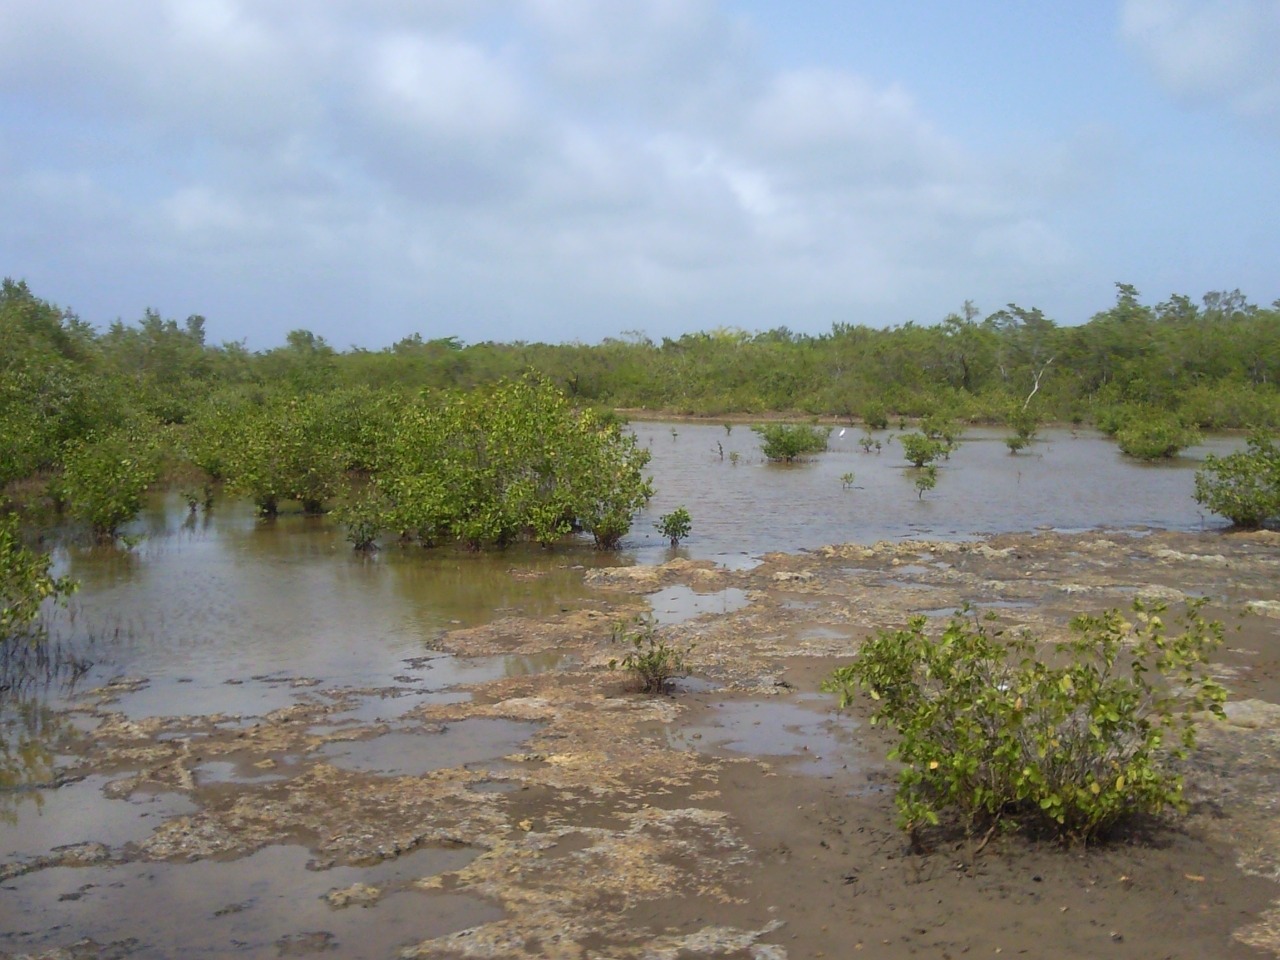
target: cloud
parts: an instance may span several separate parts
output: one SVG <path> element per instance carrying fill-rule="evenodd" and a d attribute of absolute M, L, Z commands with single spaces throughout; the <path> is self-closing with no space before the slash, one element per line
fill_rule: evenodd
<path fill-rule="evenodd" d="M 945 131 L 903 84 L 876 82 L 845 67 L 774 68 L 760 54 L 754 29 L 714 0 L 550 0 L 357 3 L 353 0 L 101 0 L 76 6 L 12 0 L 0 12 L 1 199 L 33 226 L 0 234 L 0 259 L 54 298 L 111 316 L 174 296 L 191 311 L 254 319 L 252 347 L 273 345 L 292 327 L 309 326 L 340 344 L 384 345 L 417 328 L 472 339 L 594 339 L 634 327 L 662 334 L 718 326 L 769 327 L 802 316 L 811 329 L 858 317 L 867 305 L 921 303 L 921 292 L 946 286 L 948 302 L 973 291 L 955 287 L 980 268 L 988 277 L 1047 276 L 1074 256 L 1045 213 L 1074 188 L 1065 177 L 1021 174 L 1023 157 L 993 156 Z M 1066 145 L 1062 168 L 1080 166 L 1074 146 Z M 98 296 L 98 288 L 135 297 L 132 304 Z"/>
<path fill-rule="evenodd" d="M 1222 104 L 1244 119 L 1259 122 L 1274 132 L 1280 132 L 1280 48 L 1280 5 L 1272 0 L 1126 0 L 1122 7 L 1121 32 L 1125 40 L 1137 50 L 1159 79 L 1173 94 L 1195 104 Z"/>

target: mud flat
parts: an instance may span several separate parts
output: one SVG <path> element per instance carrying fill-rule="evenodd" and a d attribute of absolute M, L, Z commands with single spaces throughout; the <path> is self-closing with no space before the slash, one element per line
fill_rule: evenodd
<path fill-rule="evenodd" d="M 87 957 L 231 956 L 792 958 L 851 956 L 1262 957 L 1280 954 L 1280 535 L 1090 533 L 997 536 L 974 542 L 898 542 L 769 555 L 746 571 L 690 561 L 585 572 L 607 601 L 541 618 L 512 617 L 444 634 L 440 653 L 463 664 L 520 662 L 526 669 L 454 671 L 447 691 L 430 687 L 422 664 L 405 663 L 381 684 L 339 688 L 291 676 L 287 703 L 266 699 L 259 712 L 148 716 L 122 709 L 146 678 L 101 687 L 43 724 L 58 728 L 50 777 L 5 796 L 0 848 L 0 956 Z M 1175 605 L 1190 595 L 1210 598 L 1208 614 L 1230 627 L 1215 668 L 1231 691 L 1227 722 L 1211 722 L 1188 774 L 1189 815 L 1128 830 L 1101 847 L 1068 850 L 1016 835 L 998 837 L 975 859 L 961 843 L 940 840 L 924 855 L 911 854 L 895 825 L 886 745 L 856 709 L 838 715 L 817 685 L 876 628 L 900 626 L 916 612 L 941 623 L 965 602 L 1050 639 L 1065 635 L 1070 617 L 1148 597 Z M 668 629 L 694 644 L 694 674 L 667 697 L 639 696 L 610 669 L 610 625 L 657 595 L 680 606 Z"/>

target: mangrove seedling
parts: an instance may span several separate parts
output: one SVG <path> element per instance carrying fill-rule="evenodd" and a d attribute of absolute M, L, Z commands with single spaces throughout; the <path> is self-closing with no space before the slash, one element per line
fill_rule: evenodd
<path fill-rule="evenodd" d="M 924 491 L 935 489 L 937 482 L 937 466 L 929 465 L 920 469 L 914 481 L 915 487 L 918 493 L 918 499 L 922 500 Z"/>
<path fill-rule="evenodd" d="M 902 434 L 899 438 L 905 459 L 915 467 L 925 467 L 942 456 L 946 450 L 946 445 L 944 441 L 928 437 L 921 433 Z"/>
<path fill-rule="evenodd" d="M 671 680 L 687 675 L 687 658 L 695 647 L 688 645 L 681 648 L 667 643 L 659 633 L 656 621 L 651 614 L 643 614 L 626 621 L 615 623 L 613 630 L 613 642 L 629 649 L 624 657 L 610 659 L 609 669 L 622 669 L 632 673 L 643 692 L 656 695 L 665 692 Z"/>
<path fill-rule="evenodd" d="M 688 536 L 691 530 L 691 516 L 685 507 L 681 506 L 671 512 L 661 516 L 654 526 L 665 537 L 669 539 L 672 548 L 678 547 L 680 541 Z"/>

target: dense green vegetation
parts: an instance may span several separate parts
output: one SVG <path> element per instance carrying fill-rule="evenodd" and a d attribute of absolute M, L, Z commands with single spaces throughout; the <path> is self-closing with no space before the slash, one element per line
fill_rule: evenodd
<path fill-rule="evenodd" d="M 1245 528 L 1259 528 L 1270 522 L 1280 521 L 1280 450 L 1274 438 L 1255 432 L 1248 438 L 1246 450 L 1225 456 L 1207 455 L 1203 470 L 1197 471 L 1194 498 L 1210 510 Z"/>
<path fill-rule="evenodd" d="M 791 463 L 811 454 L 823 452 L 827 449 L 830 429 L 798 424 L 770 423 L 751 428 L 760 436 L 761 453 L 770 461 Z"/>
<path fill-rule="evenodd" d="M 207 344 L 203 317 L 169 320 L 148 309 L 133 325 L 118 321 L 101 330 L 37 297 L 24 283 L 5 280 L 0 295 L 0 486 L 25 504 L 44 504 L 100 540 L 113 540 L 156 481 L 177 481 L 194 507 L 221 488 L 252 498 L 266 516 L 282 508 L 319 512 L 337 508 L 356 546 L 370 547 L 386 532 L 430 543 L 456 539 L 479 547 L 525 538 L 547 543 L 571 530 L 585 530 L 601 545 L 615 544 L 648 494 L 641 456 L 598 410 L 641 408 L 683 414 L 783 412 L 808 417 L 863 418 L 869 429 L 919 416 L 924 436 L 948 452 L 965 422 L 1009 423 L 1014 450 L 1030 441 L 1041 421 L 1095 422 L 1136 456 L 1167 456 L 1193 440 L 1198 429 L 1280 427 L 1280 305 L 1258 308 L 1237 292 L 1209 294 L 1198 304 L 1180 295 L 1150 307 L 1122 284 L 1115 304 L 1079 326 L 1060 326 L 1037 310 L 1011 305 L 983 318 L 971 305 L 931 326 L 908 323 L 883 329 L 837 324 L 827 334 L 803 335 L 781 328 L 757 334 L 722 329 L 654 342 L 638 334 L 597 344 L 479 343 L 412 335 L 383 350 L 337 350 L 310 331 L 294 330 L 279 347 L 253 354 L 239 343 Z M 824 429 L 778 425 L 761 428 L 763 452 L 787 459 L 820 449 Z M 865 449 L 880 448 L 868 432 Z"/>
<path fill-rule="evenodd" d="M 375 464 L 373 482 L 386 504 L 385 527 L 427 544 L 458 539 L 476 548 L 529 538 L 547 546 L 575 530 L 586 531 L 602 549 L 615 547 L 630 527 L 632 515 L 651 497 L 651 487 L 642 472 L 650 456 L 610 418 L 572 407 L 561 393 L 539 379 L 527 377 L 470 390 L 405 401 L 393 422 L 386 444 Z"/>
<path fill-rule="evenodd" d="M 1208 670 L 1208 657 L 1223 641 L 1222 625 L 1203 620 L 1194 602 L 1184 616 L 1181 633 L 1168 632 L 1159 609 L 1135 604 L 1132 623 L 1115 611 L 1073 620 L 1073 638 L 1047 654 L 1032 637 L 1003 637 L 975 616 L 954 616 L 939 639 L 925 634 L 926 617 L 916 617 L 905 631 L 883 631 L 863 645 L 857 661 L 836 671 L 827 683 L 846 707 L 861 689 L 875 701 L 872 723 L 885 723 L 899 736 L 890 756 L 904 763 L 897 796 L 900 824 L 913 833 L 953 815 L 968 830 L 992 831 L 1004 819 L 1039 824 L 1067 839 L 1089 840 L 1125 816 L 1184 807 L 1178 762 L 1195 746 L 1197 716 L 1206 710 L 1219 714 L 1227 693 Z"/>
<path fill-rule="evenodd" d="M 52 577 L 50 558 L 26 547 L 20 540 L 17 517 L 13 515 L 0 515 L 0 645 L 18 640 L 39 638 L 38 620 L 43 603 L 48 599 L 63 600 L 75 591 L 75 586 L 69 579 Z"/>

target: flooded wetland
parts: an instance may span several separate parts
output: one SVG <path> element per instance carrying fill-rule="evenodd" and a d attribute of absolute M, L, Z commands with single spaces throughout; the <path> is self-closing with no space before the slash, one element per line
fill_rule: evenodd
<path fill-rule="evenodd" d="M 59 569 L 82 583 L 68 610 L 54 612 L 50 667 L 13 677 L 0 717 L 0 957 L 126 957 L 789 958 L 866 956 L 1266 957 L 1280 950 L 1280 534 L 1231 532 L 1192 501 L 1192 475 L 1205 453 L 1236 449 L 1239 440 L 1220 437 L 1167 465 L 1135 464 L 1095 433 L 1057 430 L 1015 457 L 997 432 L 974 429 L 940 469 L 937 487 L 919 497 L 896 444 L 863 454 L 853 428 L 833 430 L 829 452 L 791 466 L 764 463 L 747 425 L 637 423 L 632 427 L 651 452 L 656 495 L 616 554 L 578 546 L 478 554 L 389 544 L 371 557 L 354 553 L 331 522 L 289 514 L 267 523 L 234 501 L 191 515 L 176 495 L 158 499 L 130 532 L 141 538 L 132 550 L 67 546 L 56 553 Z M 1071 617 L 1149 598 L 1172 604 L 1201 595 L 1230 630 L 1213 668 L 1229 689 L 1228 721 L 1210 721 L 1187 773 L 1190 814 L 1098 848 L 1065 850 L 1019 836 L 1000 837 L 976 860 L 949 845 L 913 855 L 895 824 L 886 742 L 857 706 L 841 714 L 818 684 L 870 635 L 922 614 L 938 625 L 966 603 L 1050 640 L 1064 636 Z M 691 673 L 664 696 L 643 696 L 608 662 L 620 656 L 612 624 L 646 611 L 691 650 Z M 672 550 L 652 524 L 680 504 L 693 518 L 692 536 Z"/>

